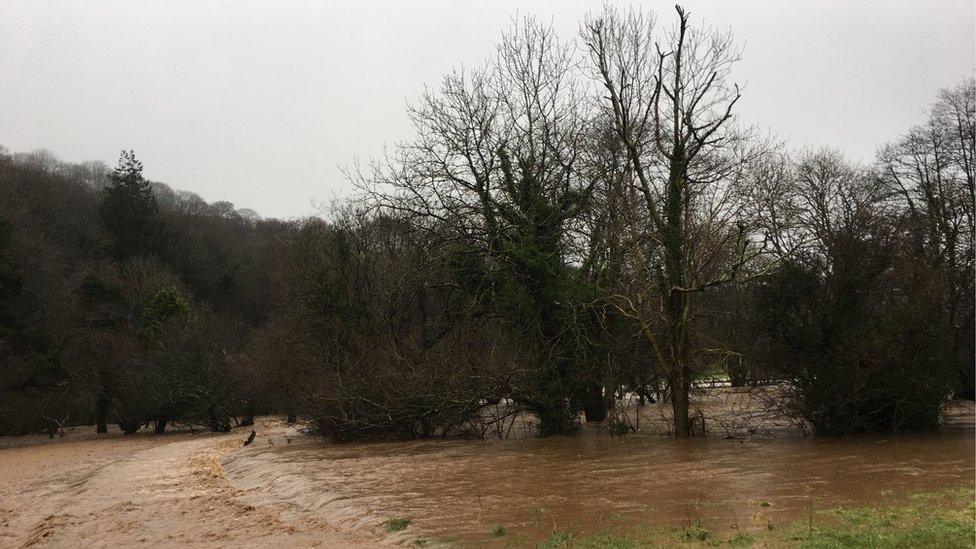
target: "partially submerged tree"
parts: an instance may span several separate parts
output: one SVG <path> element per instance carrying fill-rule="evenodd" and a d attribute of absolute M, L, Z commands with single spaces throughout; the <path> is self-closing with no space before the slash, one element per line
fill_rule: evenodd
<path fill-rule="evenodd" d="M 395 218 L 371 216 L 361 211 L 348 210 L 338 213 L 332 224 L 310 219 L 292 235 L 289 258 L 280 285 L 280 314 L 273 318 L 259 341 L 271 343 L 270 349 L 254 348 L 251 367 L 263 370 L 294 403 L 295 407 L 309 422 L 314 433 L 338 441 L 372 438 L 420 438 L 483 435 L 481 412 L 502 383 L 504 368 L 489 362 L 493 354 L 484 345 L 485 322 L 467 315 L 465 304 L 446 281 L 446 272 L 438 268 L 427 234 L 408 231 L 409 225 Z M 273 335 L 282 339 L 273 343 L 267 338 Z"/>
<path fill-rule="evenodd" d="M 861 431 L 931 429 L 939 424 L 941 408 L 951 388 L 951 332 L 939 306 L 943 280 L 913 243 L 914 222 L 898 215 L 888 202 L 886 189 L 873 172 L 849 165 L 839 153 L 824 150 L 804 155 L 794 166 L 776 170 L 784 179 L 768 187 L 776 192 L 756 196 L 763 209 L 770 241 L 777 243 L 778 264 L 758 286 L 758 313 L 766 321 L 773 367 L 786 382 L 783 395 L 786 407 L 824 434 L 844 434 Z"/>
<path fill-rule="evenodd" d="M 739 88 L 729 81 L 730 70 L 739 57 L 730 35 L 689 26 L 689 15 L 678 6 L 678 24 L 661 42 L 654 31 L 654 19 L 632 11 L 622 13 L 610 8 L 584 22 L 582 36 L 588 51 L 591 68 L 603 91 L 602 108 L 628 161 L 620 237 L 627 242 L 625 257 L 629 279 L 612 301 L 622 312 L 635 319 L 671 389 L 675 436 L 690 436 L 689 396 L 698 350 L 694 342 L 698 295 L 706 289 L 735 281 L 750 258 L 748 235 L 742 221 L 740 197 L 736 188 L 746 157 L 747 145 L 741 132 L 735 127 L 733 110 L 740 97 Z"/>
<path fill-rule="evenodd" d="M 973 333 L 976 328 L 974 300 L 974 273 L 976 269 L 976 190 L 976 81 L 968 79 L 954 88 L 942 90 L 925 123 L 911 129 L 905 136 L 881 149 L 878 156 L 878 171 L 895 204 L 912 222 L 918 252 L 928 257 L 944 279 L 944 293 L 939 299 L 947 317 L 947 326 L 952 338 L 950 358 L 959 375 L 958 392 L 970 399 L 976 398 L 976 379 L 973 367 L 976 356 Z"/>
<path fill-rule="evenodd" d="M 583 306 L 594 298 L 574 267 L 568 244 L 568 226 L 584 212 L 594 181 L 583 177 L 581 159 L 587 125 L 586 102 L 571 45 L 559 41 L 551 28 L 527 20 L 503 37 L 497 54 L 485 69 L 446 76 L 438 93 L 428 92 L 409 113 L 419 134 L 418 141 L 399 147 L 387 166 L 378 169 L 365 183 L 378 208 L 404 216 L 417 230 L 436 231 L 451 255 L 450 264 L 455 284 L 464 290 L 486 315 L 498 317 L 518 344 L 528 349 L 525 380 L 510 395 L 538 415 L 541 434 L 560 434 L 575 431 L 580 404 L 578 394 L 586 377 L 582 355 L 587 354 Z"/>

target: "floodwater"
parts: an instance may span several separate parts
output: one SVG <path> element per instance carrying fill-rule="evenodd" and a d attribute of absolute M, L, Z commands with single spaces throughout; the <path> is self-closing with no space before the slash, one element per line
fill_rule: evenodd
<path fill-rule="evenodd" d="M 809 516 L 811 510 L 839 506 L 895 503 L 905 495 L 974 483 L 974 433 L 970 423 L 938 435 L 831 439 L 791 437 L 757 440 L 695 439 L 682 441 L 644 434 L 611 437 L 592 432 L 574 438 L 327 445 L 310 441 L 272 442 L 229 456 L 223 463 L 229 481 L 247 491 L 249 501 L 257 505 L 287 504 L 293 518 L 315 514 L 341 530 L 382 532 L 381 523 L 397 516 L 412 521 L 407 531 L 385 537 L 386 541 L 405 542 L 419 537 L 468 544 L 488 541 L 494 525 L 503 525 L 509 533 L 501 543 L 532 544 L 560 530 L 586 534 L 628 525 L 681 526 L 697 521 L 713 532 L 756 530 Z"/>
<path fill-rule="evenodd" d="M 99 435 L 91 428 L 74 428 L 62 439 L 49 440 L 35 436 L 0 438 L 0 547 L 108 548 L 145 546 L 164 547 L 373 547 L 381 540 L 370 534 L 362 536 L 339 532 L 322 521 L 287 522 L 280 520 L 280 508 L 273 506 L 256 507 L 242 500 L 242 493 L 225 480 L 219 458 L 240 448 L 246 432 L 213 435 L 183 432 L 158 436 L 147 432 L 123 437 L 118 431 Z M 280 429 L 280 422 L 262 421 L 261 431 Z"/>
<path fill-rule="evenodd" d="M 125 438 L 116 432 L 97 436 L 92 428 L 75 428 L 61 440 L 30 436 L 0 439 L 0 547 L 134 547 L 364 547 L 411 542 L 420 538 L 466 545 L 494 544 L 532 546 L 559 530 L 585 534 L 635 525 L 678 527 L 697 521 L 712 532 L 760 529 L 807 517 L 811 511 L 844 505 L 896 504 L 908 494 L 974 483 L 973 405 L 969 403 L 947 431 L 935 435 L 830 439 L 805 438 L 758 412 L 750 395 L 718 393 L 700 401 L 711 413 L 701 414 L 713 435 L 681 442 L 660 434 L 668 426 L 665 408 L 649 406 L 639 433 L 615 438 L 596 428 L 572 438 L 330 445 L 303 436 L 277 418 L 260 418 L 254 443 L 243 448 L 250 427 L 221 435 L 181 432 L 158 436 L 146 432 Z M 403 532 L 387 533 L 382 524 L 393 517 L 412 521 Z M 489 536 L 496 524 L 509 533 L 497 541 Z"/>

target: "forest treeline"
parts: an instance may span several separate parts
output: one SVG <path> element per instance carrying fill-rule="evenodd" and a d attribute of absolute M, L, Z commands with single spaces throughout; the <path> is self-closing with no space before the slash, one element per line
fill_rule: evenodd
<path fill-rule="evenodd" d="M 547 26 L 526 18 L 503 36 L 493 57 L 480 69 L 451 73 L 408 108 L 417 136 L 348 174 L 359 191 L 316 218 L 277 221 L 146 180 L 136 154 L 124 150 L 115 169 L 98 162 L 68 164 L 43 151 L 13 154 L 0 147 L 0 434 L 52 431 L 74 424 L 116 425 L 126 433 L 178 423 L 224 431 L 264 413 L 282 413 L 333 440 L 493 435 L 512 414 L 531 414 L 539 435 L 572 434 L 582 421 L 623 422 L 617 397 L 626 393 L 670 401 L 676 437 L 695 435 L 690 405 L 695 378 L 722 372 L 736 385 L 776 383 L 784 411 L 824 434 L 936 428 L 949 398 L 974 396 L 974 182 L 976 178 L 976 85 L 971 78 L 939 92 L 920 123 L 879 147 L 875 160 L 857 165 L 830 148 L 795 150 L 757 132 L 735 113 L 742 92 L 733 79 L 740 52 L 732 36 L 694 23 L 680 7 L 671 24 L 658 25 L 651 14 L 607 9 L 583 20 L 578 37 L 563 41 Z"/>

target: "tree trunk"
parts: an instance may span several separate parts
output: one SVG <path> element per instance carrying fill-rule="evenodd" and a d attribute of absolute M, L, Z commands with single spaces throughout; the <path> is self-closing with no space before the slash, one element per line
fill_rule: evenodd
<path fill-rule="evenodd" d="M 154 430 L 154 434 L 164 434 L 166 426 L 169 420 L 165 418 L 160 418 L 155 421 Z"/>
<path fill-rule="evenodd" d="M 141 425 L 140 421 L 123 421 L 125 420 L 119 422 L 119 427 L 124 435 L 129 435 L 133 434 L 138 431 Z"/>
<path fill-rule="evenodd" d="M 584 409 L 585 421 L 589 423 L 598 422 L 602 422 L 606 419 L 607 413 L 606 401 L 603 396 L 603 385 L 593 382 L 587 382 L 584 388 Z"/>
<path fill-rule="evenodd" d="M 230 418 L 231 417 L 215 406 L 211 406 L 208 411 L 208 416 L 210 428 L 214 432 L 230 432 Z"/>
<path fill-rule="evenodd" d="M 96 398 L 95 408 L 96 424 L 96 433 L 107 433 L 107 415 L 109 400 L 105 394 L 104 390 L 100 390 Z"/>
<path fill-rule="evenodd" d="M 666 197 L 664 243 L 668 259 L 666 267 L 666 309 L 669 333 L 670 359 L 668 375 L 673 409 L 676 439 L 690 437 L 689 402 L 690 377 L 687 299 L 688 295 L 683 289 L 685 285 L 685 239 L 684 216 L 686 184 L 684 177 L 685 167 L 682 154 L 676 145 L 674 156 L 671 162 L 668 190 Z"/>
<path fill-rule="evenodd" d="M 689 400 L 690 378 L 688 358 L 689 343 L 687 334 L 686 295 L 681 289 L 685 286 L 684 266 L 685 262 L 683 213 L 684 205 L 684 168 L 681 162 L 676 143 L 675 156 L 671 162 L 665 213 L 666 222 L 664 243 L 668 259 L 666 267 L 667 285 L 666 309 L 669 332 L 670 362 L 667 373 L 673 412 L 674 434 L 676 438 L 686 438 L 691 435 L 689 415 Z"/>
<path fill-rule="evenodd" d="M 729 376 L 730 386 L 734 388 L 745 387 L 749 382 L 747 369 L 742 363 L 741 357 L 730 357 L 726 359 L 726 372 Z"/>
<path fill-rule="evenodd" d="M 687 371 L 675 372 L 670 382 L 671 388 L 671 398 L 674 421 L 674 434 L 676 438 L 687 438 L 691 436 L 691 428 L 689 416 L 689 392 L 690 380 Z"/>
<path fill-rule="evenodd" d="M 539 421 L 539 436 L 543 437 L 565 435 L 574 433 L 578 428 L 578 412 L 574 413 L 572 407 L 568 402 L 554 403 L 550 401 L 543 407 L 539 407 L 534 411 Z"/>
<path fill-rule="evenodd" d="M 240 421 L 238 426 L 253 426 L 256 414 L 253 406 L 249 404 L 245 409 L 244 414 Z"/>

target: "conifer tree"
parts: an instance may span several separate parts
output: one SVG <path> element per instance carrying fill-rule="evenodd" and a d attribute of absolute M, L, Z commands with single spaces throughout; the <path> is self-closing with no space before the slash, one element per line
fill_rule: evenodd
<path fill-rule="evenodd" d="M 157 251 L 160 231 L 157 219 L 158 207 L 150 183 L 142 175 L 143 164 L 136 159 L 133 151 L 122 151 L 118 164 L 110 178 L 110 183 L 106 188 L 101 210 L 103 223 L 113 236 L 113 254 L 118 261 L 134 256 L 147 256 Z"/>

